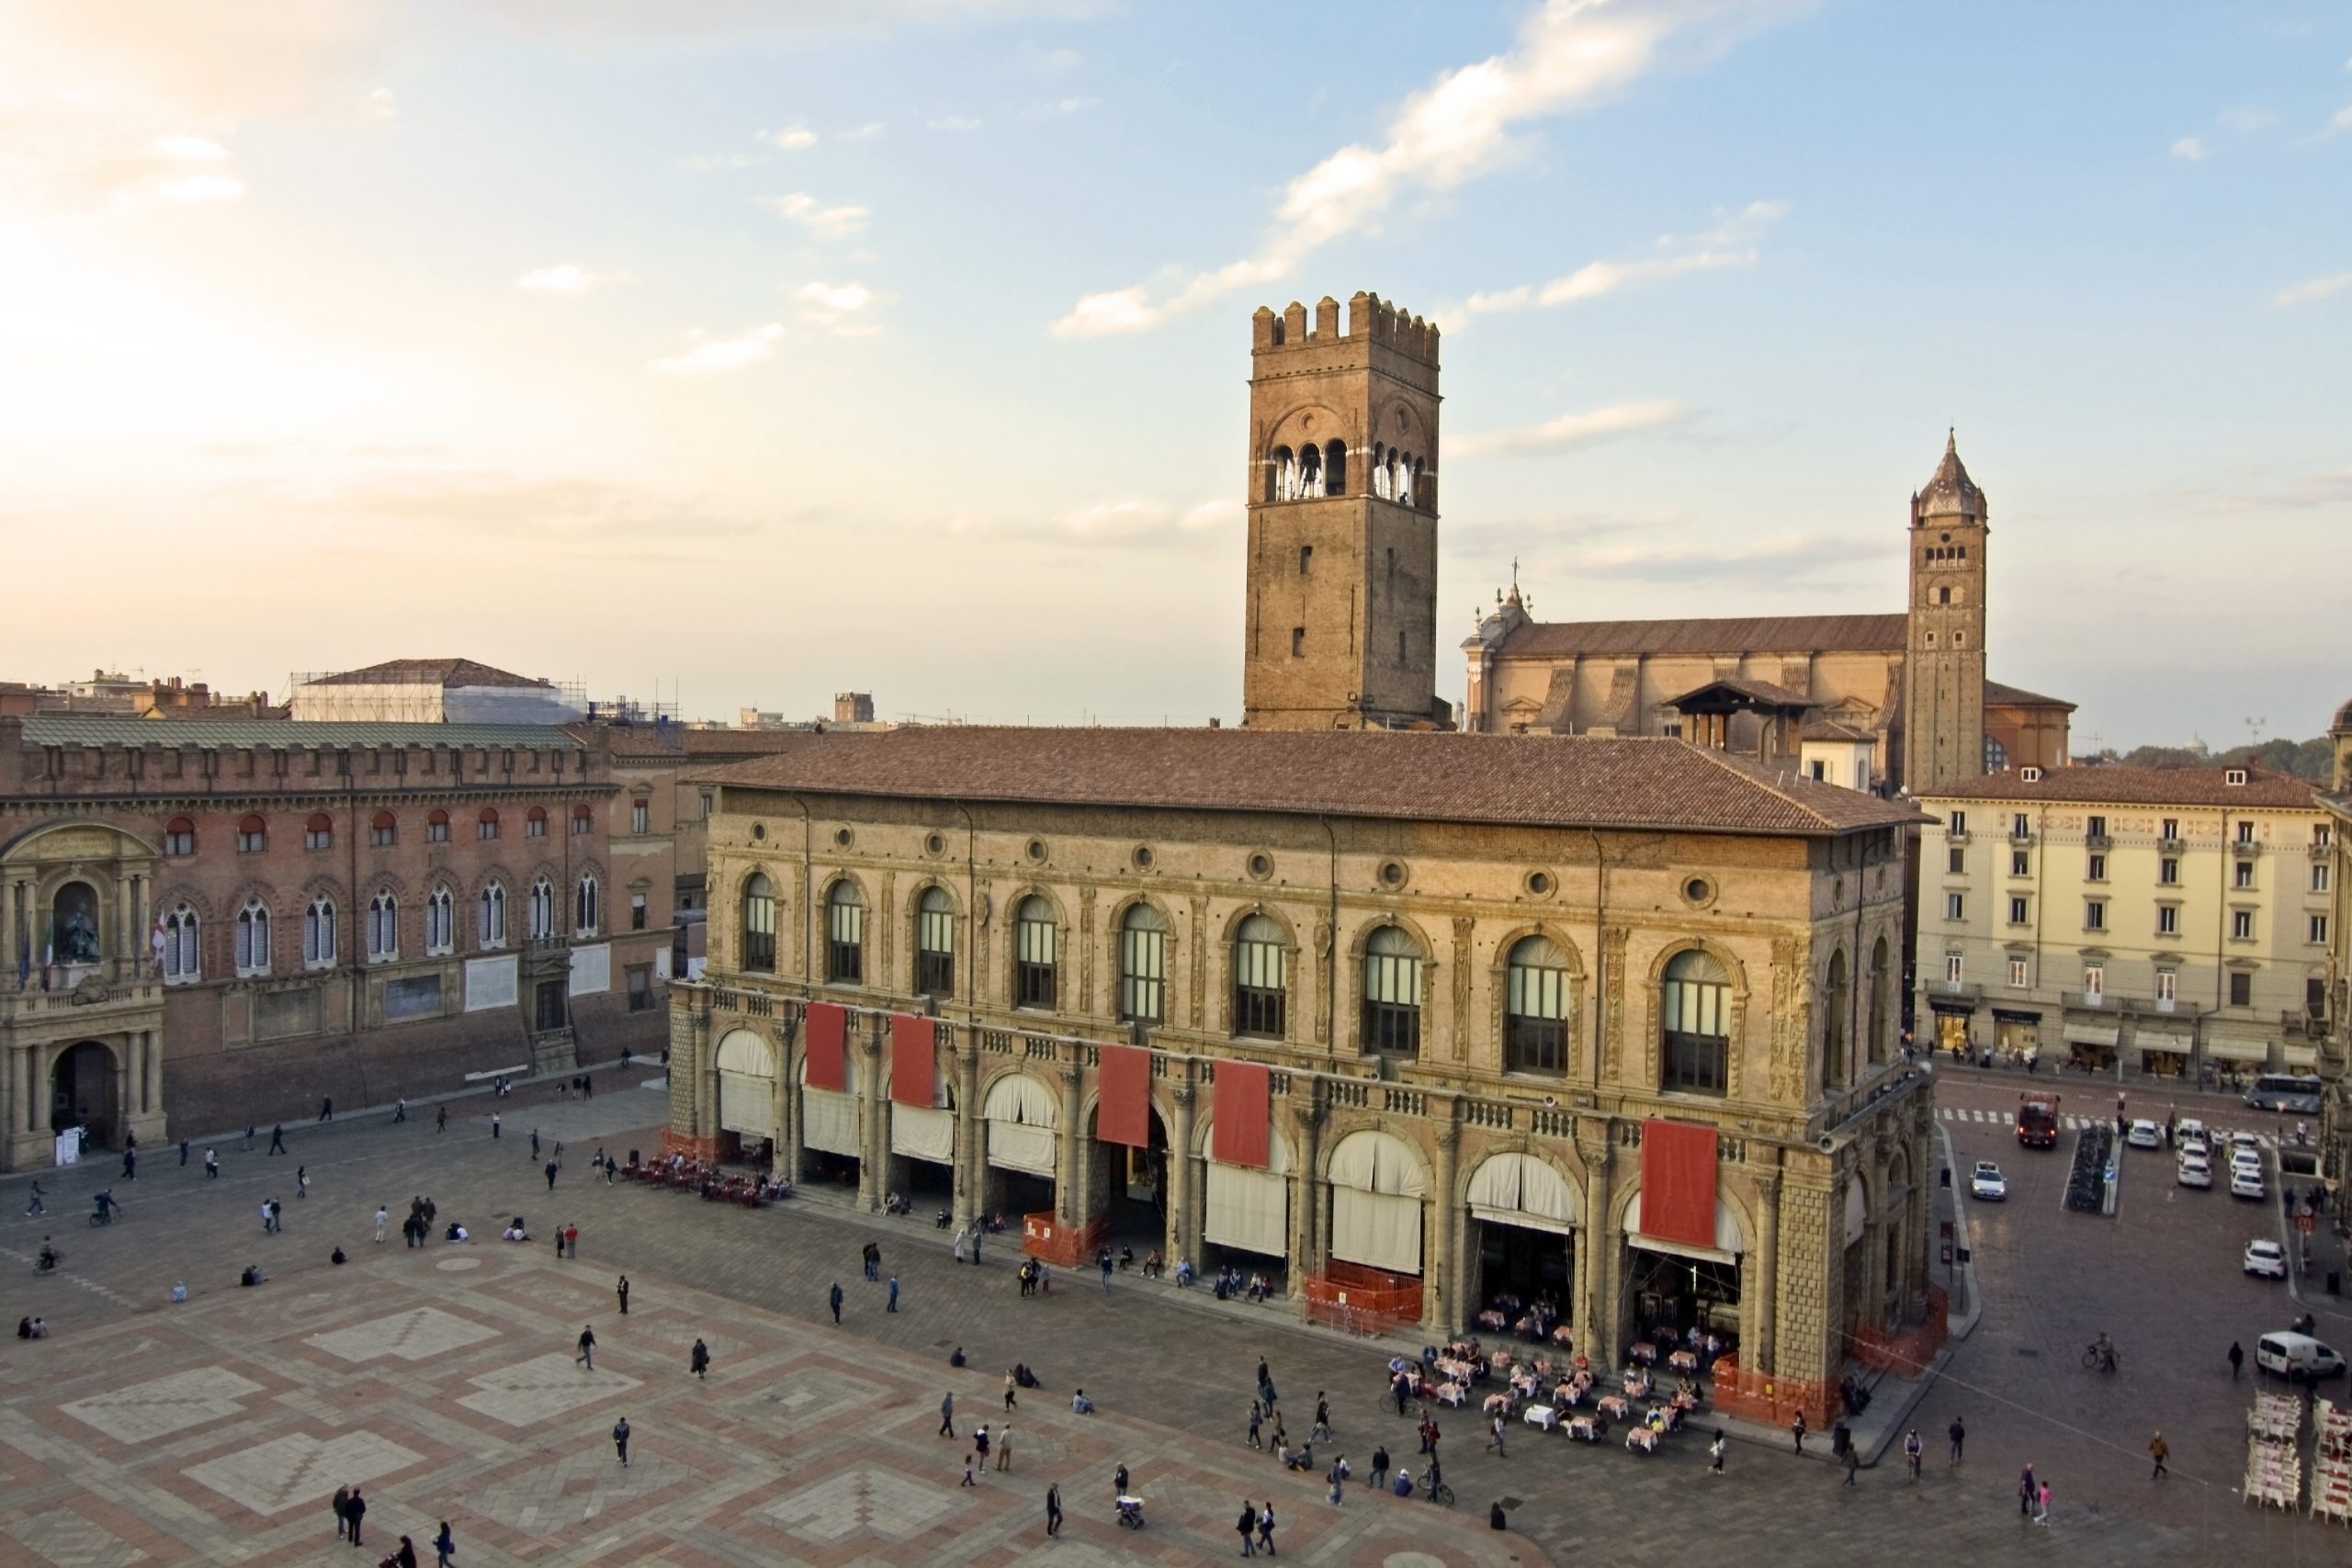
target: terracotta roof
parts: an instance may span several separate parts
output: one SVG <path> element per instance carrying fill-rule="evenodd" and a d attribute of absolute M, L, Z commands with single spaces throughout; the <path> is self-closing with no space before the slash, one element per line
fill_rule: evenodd
<path fill-rule="evenodd" d="M 1811 836 L 1921 821 L 1914 808 L 1671 739 L 1363 731 L 1297 732 L 1196 729 L 910 727 L 881 733 L 802 735 L 775 754 L 703 775 L 729 786 L 857 795 L 1127 807 L 1315 814 L 1362 818 Z"/>
<path fill-rule="evenodd" d="M 1915 512 L 1919 517 L 1959 514 L 1981 517 L 1984 511 L 1981 490 L 1972 479 L 1956 453 L 1956 433 L 1948 432 L 1947 449 L 1928 483 L 1915 498 Z"/>
<path fill-rule="evenodd" d="M 1987 679 L 1984 683 L 1984 695 L 1985 702 L 2024 706 L 2051 706 L 2074 711 L 2077 705 L 2067 701 L 2030 692 Z"/>
<path fill-rule="evenodd" d="M 1804 723 L 1798 731 L 1801 741 L 1819 741 L 1875 744 L 1875 737 L 1872 733 L 1854 728 L 1834 718 L 1817 717 Z"/>
<path fill-rule="evenodd" d="M 1838 651 L 1902 651 L 1906 645 L 1907 615 L 1898 613 L 1527 624 L 1500 643 L 1500 658 L 1558 658 L 1569 656 L 1715 655 Z"/>
<path fill-rule="evenodd" d="M 571 727 L 583 739 L 599 729 L 608 729 L 615 757 L 686 759 L 720 762 L 772 753 L 808 738 L 808 731 L 695 728 L 673 725 L 601 726 L 583 724 Z"/>
<path fill-rule="evenodd" d="M 396 659 L 359 669 L 319 676 L 310 685 L 379 684 L 422 684 L 446 687 L 540 687 L 549 685 L 547 682 L 515 674 L 462 658 L 439 659 Z"/>
<path fill-rule="evenodd" d="M 1732 676 L 1715 679 L 1669 700 L 1669 705 L 1683 709 L 1690 701 L 1720 690 L 1767 706 L 1805 708 L 1815 705 L 1809 697 L 1779 684 L 1748 677 Z"/>
<path fill-rule="evenodd" d="M 1922 800 L 1979 800 L 2194 807 L 2312 807 L 2322 792 L 2317 784 L 2254 768 L 2245 769 L 2246 784 L 2227 784 L 2223 767 L 2161 768 L 2112 765 L 2080 765 L 2043 771 L 2038 781 L 2029 783 L 2017 772 L 1988 775 L 1926 792 Z"/>

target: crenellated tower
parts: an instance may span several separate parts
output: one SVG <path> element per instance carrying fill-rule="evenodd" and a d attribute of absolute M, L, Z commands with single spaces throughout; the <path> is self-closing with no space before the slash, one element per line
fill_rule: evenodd
<path fill-rule="evenodd" d="M 1908 630 L 1904 669 L 1903 784 L 1914 795 L 1984 773 L 1984 705 L 1987 502 L 1957 457 L 1956 437 L 1948 434 L 1947 449 L 1929 483 L 1911 500 Z"/>
<path fill-rule="evenodd" d="M 1438 328 L 1363 291 L 1345 309 L 1326 295 L 1312 312 L 1295 301 L 1280 315 L 1262 306 L 1254 314 L 1247 487 L 1248 535 L 1244 723 L 1252 728 L 1292 729 L 1448 727 L 1451 708 L 1435 696 L 1439 417 Z"/>

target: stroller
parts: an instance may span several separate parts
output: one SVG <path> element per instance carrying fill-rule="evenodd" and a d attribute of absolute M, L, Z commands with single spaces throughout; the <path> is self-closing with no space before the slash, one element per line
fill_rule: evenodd
<path fill-rule="evenodd" d="M 1144 1500 L 1137 1496 L 1121 1495 L 1116 1500 L 1116 1517 L 1118 1525 L 1124 1528 L 1141 1529 L 1144 1526 Z"/>

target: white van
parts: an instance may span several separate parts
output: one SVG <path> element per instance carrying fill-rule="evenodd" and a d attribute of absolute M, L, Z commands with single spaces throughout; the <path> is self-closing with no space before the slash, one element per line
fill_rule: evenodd
<path fill-rule="evenodd" d="M 2345 1373 L 2346 1367 L 2346 1359 L 2333 1348 L 2312 1337 L 2298 1333 L 2279 1331 L 2263 1335 L 2258 1340 L 2256 1356 L 2257 1368 L 2289 1379 L 2315 1381 Z"/>

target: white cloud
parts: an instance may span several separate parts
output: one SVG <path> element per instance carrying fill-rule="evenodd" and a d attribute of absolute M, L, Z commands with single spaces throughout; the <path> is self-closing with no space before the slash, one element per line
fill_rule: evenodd
<path fill-rule="evenodd" d="M 2348 105 L 2337 111 L 2329 120 L 2329 130 L 2334 130 L 2352 129 L 2352 105 Z"/>
<path fill-rule="evenodd" d="M 1188 510 L 1178 519 L 1179 526 L 1189 529 L 1211 527 L 1240 518 L 1243 509 L 1241 502 L 1234 498 L 1222 498 L 1204 502 Z"/>
<path fill-rule="evenodd" d="M 971 132 L 982 128 L 983 121 L 976 118 L 962 116 L 947 116 L 926 120 L 927 129 L 939 131 L 959 134 Z"/>
<path fill-rule="evenodd" d="M 633 276 L 626 271 L 598 272 L 572 264 L 560 264 L 529 270 L 516 278 L 516 287 L 526 290 L 568 295 L 586 295 L 608 285 L 631 281 Z"/>
<path fill-rule="evenodd" d="M 2203 160 L 2207 155 L 2207 148 L 2201 140 L 2195 136 L 2183 136 L 2171 144 L 2170 151 L 2173 155 L 2193 162 Z"/>
<path fill-rule="evenodd" d="M 1628 286 L 1657 281 L 1688 273 L 1746 267 L 1754 265 L 1759 255 L 1752 242 L 1767 228 L 1786 215 L 1790 205 L 1782 200 L 1754 201 L 1687 242 L 1670 234 L 1657 242 L 1663 254 L 1624 261 L 1597 260 L 1536 288 L 1526 286 L 1472 295 L 1464 306 L 1470 314 L 1487 314 L 1534 306 L 1548 307 L 1578 302 L 1610 294 Z"/>
<path fill-rule="evenodd" d="M 1664 63 L 1670 48 L 1686 60 L 1720 51 L 1745 31 L 1800 7 L 1796 0 L 1544 0 L 1508 51 L 1447 72 L 1403 104 L 1380 147 L 1344 146 L 1291 181 L 1259 254 L 1194 276 L 1157 302 L 1139 288 L 1091 294 L 1051 329 L 1064 336 L 1140 330 L 1241 287 L 1285 276 L 1311 252 L 1332 239 L 1373 226 L 1403 197 L 1448 191 L 1496 167 L 1516 146 L 1511 132 L 1528 121 L 1592 107 Z M 1125 301 L 1125 308 L 1108 312 L 1103 301 Z"/>
<path fill-rule="evenodd" d="M 1686 424 L 1692 417 L 1692 410 L 1671 399 L 1607 406 L 1589 412 L 1564 415 L 1534 426 L 1480 433 L 1453 438 L 1450 445 L 1455 456 L 1513 455 L 1565 451 L 1612 439 Z"/>
<path fill-rule="evenodd" d="M 684 355 L 650 360 L 648 367 L 660 375 L 694 376 L 718 374 L 735 370 L 772 358 L 785 330 L 780 322 L 771 322 L 757 328 L 739 339 L 701 341 Z"/>
<path fill-rule="evenodd" d="M 2322 301 L 2352 287 L 2352 271 L 2311 278 L 2278 291 L 2273 297 L 2273 304 L 2282 307 L 2290 307 Z"/>
<path fill-rule="evenodd" d="M 844 337 L 873 335 L 881 330 L 870 314 L 877 308 L 894 301 L 898 296 L 854 282 L 836 284 L 812 280 L 794 290 L 791 297 L 801 305 L 800 319 L 807 323 Z"/>
<path fill-rule="evenodd" d="M 2222 112 L 2217 118 L 2218 122 L 2233 130 L 2248 133 L 2266 128 L 2276 122 L 2279 117 L 2275 111 L 2260 106 L 2247 106 Z"/>
<path fill-rule="evenodd" d="M 887 122 L 872 121 L 836 134 L 836 141 L 850 141 L 868 140 L 882 134 L 887 129 Z"/>
<path fill-rule="evenodd" d="M 959 513 L 945 525 L 950 533 L 1035 539 L 1070 545 L 1175 545 L 1239 520 L 1243 508 L 1238 499 L 1218 498 L 1179 511 L 1174 504 L 1157 499 L 1127 497 L 1071 509 L 1050 516 L 1009 518 L 991 513 Z"/>
<path fill-rule="evenodd" d="M 766 134 L 766 139 L 782 150 L 789 152 L 804 150 L 818 143 L 818 135 L 804 125 L 797 125 Z"/>
<path fill-rule="evenodd" d="M 763 199 L 763 203 L 780 216 L 798 223 L 816 238 L 826 240 L 842 239 L 863 229 L 871 215 L 868 209 L 850 205 L 825 207 L 807 193 L 795 193 Z"/>
<path fill-rule="evenodd" d="M 1070 48 L 1059 48 L 1037 56 L 1035 62 L 1036 69 L 1042 72 L 1060 72 L 1075 69 L 1081 62 L 1081 56 Z"/>

